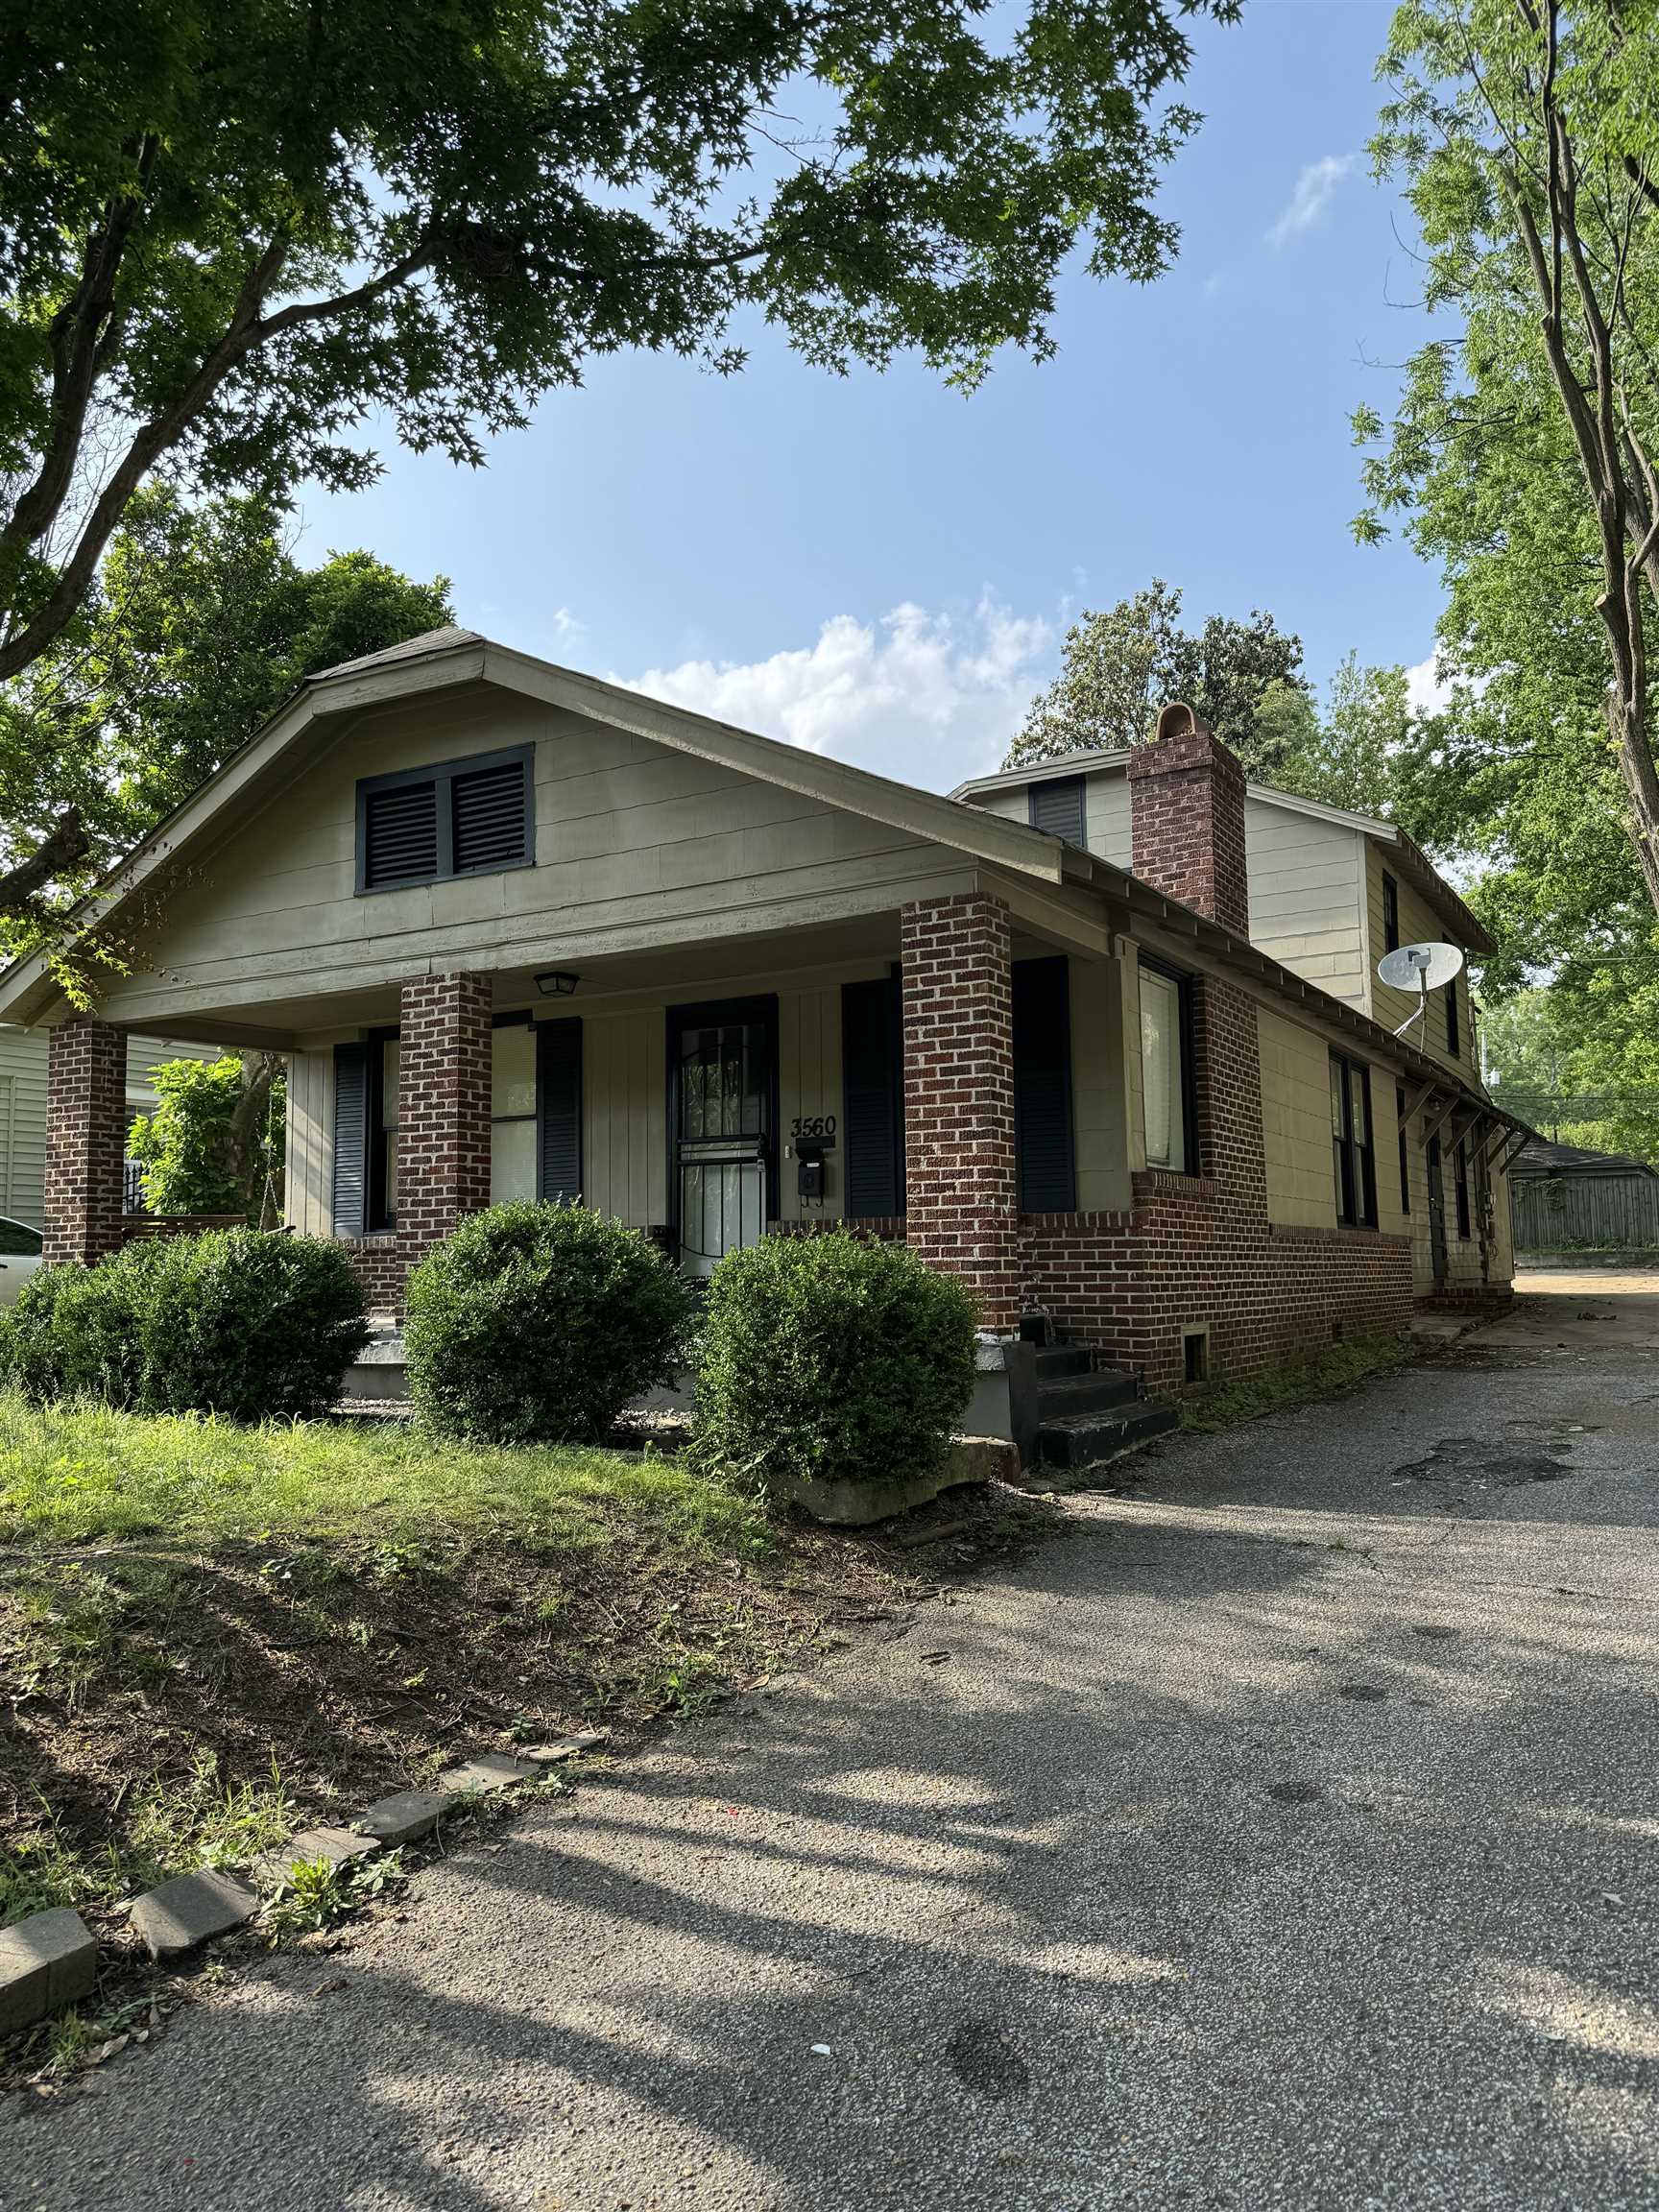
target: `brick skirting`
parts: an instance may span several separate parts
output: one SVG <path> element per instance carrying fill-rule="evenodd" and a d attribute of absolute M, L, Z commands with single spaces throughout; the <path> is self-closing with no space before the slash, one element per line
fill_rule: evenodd
<path fill-rule="evenodd" d="M 1193 1013 L 1200 1174 L 1136 1173 L 1128 1213 L 1023 1215 L 1019 1223 L 1023 1310 L 1046 1316 L 1061 1336 L 1096 1348 L 1113 1362 L 1140 1370 L 1152 1392 L 1171 1393 L 1184 1382 L 1183 1333 L 1207 1331 L 1210 1375 L 1238 1380 L 1342 1335 L 1405 1330 L 1413 1312 L 1410 1239 L 1373 1231 L 1299 1229 L 1268 1222 L 1255 1003 L 1231 984 L 1204 976 L 1195 982 Z"/>

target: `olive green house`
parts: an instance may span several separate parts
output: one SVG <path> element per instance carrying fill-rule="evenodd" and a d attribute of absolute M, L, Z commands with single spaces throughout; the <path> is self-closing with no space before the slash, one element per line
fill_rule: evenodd
<path fill-rule="evenodd" d="M 1322 1334 L 1403 1325 L 1417 1294 L 1502 1296 L 1510 1277 L 1502 1162 L 1519 1129 L 1485 1097 L 1466 1043 L 1389 1034 L 1403 1014 L 1367 982 L 1381 930 L 1458 921 L 1431 869 L 1358 818 L 1296 817 L 1335 841 L 1321 861 L 1261 833 L 1275 809 L 1184 707 L 1166 710 L 1158 742 L 1092 766 L 1094 811 L 1049 819 L 1033 777 L 936 796 L 664 704 L 452 629 L 315 677 L 87 902 L 80 926 L 138 934 L 139 958 L 88 1017 L 74 1014 L 39 960 L 0 977 L 0 1019 L 51 1031 L 45 1214 L 49 1257 L 93 1257 L 123 1239 L 118 1123 L 128 1032 L 283 1052 L 289 1065 L 288 1218 L 294 1229 L 339 1239 L 389 1315 L 420 1253 L 491 1197 L 575 1198 L 639 1227 L 698 1274 L 736 1243 L 844 1223 L 910 1243 L 969 1282 L 981 1312 L 987 1388 L 1025 1403 L 1036 1372 L 1051 1419 L 1077 1421 L 1199 1376 L 1246 1372 Z M 1344 870 L 1358 958 L 1328 966 L 1313 910 Z M 1468 1236 L 1446 1230 L 1450 1159 L 1468 1179 Z M 1300 869 L 1306 928 L 1287 927 Z"/>

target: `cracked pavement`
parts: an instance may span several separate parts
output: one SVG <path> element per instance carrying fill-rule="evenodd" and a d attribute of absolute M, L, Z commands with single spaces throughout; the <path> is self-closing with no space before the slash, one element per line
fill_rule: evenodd
<path fill-rule="evenodd" d="M 1659 1573 L 1659 1276 L 1618 1289 L 1541 1277 L 1514 1320 L 1352 1392 L 1214 1437 L 1174 1438 L 1120 1470 L 1118 1493 L 1070 1499 L 1066 1533 L 910 1625 L 586 1782 L 578 1794 L 420 1877 L 407 1921 L 378 1923 L 329 1959 L 288 1957 L 235 1971 L 157 2045 L 101 2068 L 76 2095 L 0 2112 L 0 2204 L 9 2212 L 237 2206 L 239 2212 L 956 2212 L 1390 2207 L 1618 2212 L 1659 2205 L 1659 1742 L 1654 1658 Z"/>

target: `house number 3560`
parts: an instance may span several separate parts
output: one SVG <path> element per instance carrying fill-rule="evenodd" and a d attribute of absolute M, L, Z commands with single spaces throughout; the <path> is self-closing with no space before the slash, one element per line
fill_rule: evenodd
<path fill-rule="evenodd" d="M 837 1118 L 833 1115 L 810 1117 L 795 1117 L 791 1123 L 791 1136 L 796 1140 L 833 1139 L 836 1133 Z"/>

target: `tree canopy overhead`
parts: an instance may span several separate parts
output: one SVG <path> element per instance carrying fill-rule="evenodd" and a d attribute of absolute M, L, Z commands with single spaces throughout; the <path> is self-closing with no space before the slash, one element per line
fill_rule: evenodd
<path fill-rule="evenodd" d="M 373 472 L 361 425 L 383 415 L 405 443 L 476 464 L 489 433 L 522 422 L 538 392 L 577 381 L 591 356 L 640 346 L 737 365 L 732 318 L 746 308 L 777 324 L 808 358 L 834 369 L 909 349 L 970 384 L 1002 344 L 1046 353 L 1057 270 L 1076 246 L 1095 275 L 1155 276 L 1174 235 L 1151 204 L 1160 168 L 1196 119 L 1171 97 L 1189 64 L 1190 17 L 1233 18 L 1239 0 L 1025 0 L 1012 13 L 971 0 L 85 0 L 74 8 L 12 9 L 0 28 L 0 680 L 28 667 L 68 624 L 132 493 L 161 464 L 192 491 L 282 494 L 306 476 L 349 488 Z"/>
<path fill-rule="evenodd" d="M 279 515 L 259 496 L 214 498 L 194 509 L 161 484 L 138 493 L 118 528 L 86 600 L 55 644 L 0 694 L 0 868 L 37 852 L 72 819 L 83 842 L 78 873 L 107 868 L 140 840 L 244 742 L 304 677 L 454 620 L 446 578 L 418 584 L 360 550 L 332 554 L 317 567 L 303 567 L 288 546 Z"/>
<path fill-rule="evenodd" d="M 1360 535 L 1376 537 L 1398 513 L 1418 549 L 1441 565 L 1451 595 L 1441 628 L 1442 659 L 1462 685 L 1439 769 L 1426 783 L 1454 837 L 1470 834 L 1513 873 L 1518 920 L 1557 914 L 1568 930 L 1545 954 L 1569 949 L 1575 907 L 1631 899 L 1659 911 L 1659 788 L 1649 664 L 1659 619 L 1659 7 L 1654 0 L 1409 0 L 1396 13 L 1381 69 L 1391 89 L 1374 150 L 1380 166 L 1400 178 L 1421 229 L 1425 300 L 1450 325 L 1410 359 L 1392 425 L 1366 408 L 1355 420 L 1372 452 Z"/>

